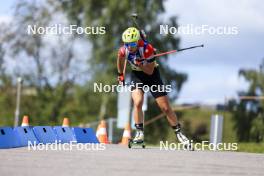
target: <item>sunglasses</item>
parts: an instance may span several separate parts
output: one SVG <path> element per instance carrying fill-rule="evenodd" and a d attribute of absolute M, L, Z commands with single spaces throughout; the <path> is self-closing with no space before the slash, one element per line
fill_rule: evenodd
<path fill-rule="evenodd" d="M 131 47 L 133 48 L 137 47 L 137 42 L 132 42 L 128 43 L 125 43 L 126 48 L 127 47 Z"/>

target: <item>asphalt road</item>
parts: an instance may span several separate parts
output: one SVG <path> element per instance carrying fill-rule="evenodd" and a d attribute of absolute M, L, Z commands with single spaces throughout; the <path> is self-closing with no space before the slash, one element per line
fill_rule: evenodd
<path fill-rule="evenodd" d="M 148 147 L 144 149 L 139 148 L 129 149 L 126 147 L 118 145 L 107 145 L 105 150 L 91 151 L 93 150 L 79 150 L 75 149 L 71 151 L 59 150 L 55 151 L 51 150 L 45 151 L 47 150 L 30 151 L 26 148 L 6 149 L 0 149 L 0 175 L 3 176 L 30 176 L 28 175 L 36 176 L 61 175 L 65 176 L 69 175 L 73 176 L 78 175 L 115 175 L 143 175 L 147 176 L 160 175 L 206 175 L 210 176 L 215 175 L 251 175 L 249 176 L 258 175 L 264 176 L 264 154 L 257 154 L 233 152 L 194 151 L 171 151 L 159 150 L 159 148 L 152 148 Z"/>

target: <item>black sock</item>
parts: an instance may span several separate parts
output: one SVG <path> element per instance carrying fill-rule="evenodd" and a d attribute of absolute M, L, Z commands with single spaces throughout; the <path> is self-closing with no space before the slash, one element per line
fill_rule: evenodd
<path fill-rule="evenodd" d="M 144 130 L 143 125 L 143 123 L 139 123 L 141 124 L 135 124 L 136 129 L 138 130 L 142 130 L 143 131 Z"/>
<path fill-rule="evenodd" d="M 177 125 L 173 126 L 172 127 L 175 133 L 176 134 L 180 132 L 181 130 L 181 125 L 178 123 Z"/>

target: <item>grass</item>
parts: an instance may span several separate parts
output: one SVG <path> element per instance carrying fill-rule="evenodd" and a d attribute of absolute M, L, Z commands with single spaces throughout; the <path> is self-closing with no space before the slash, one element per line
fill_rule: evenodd
<path fill-rule="evenodd" d="M 219 152 L 223 151 L 238 152 L 257 153 L 262 153 L 263 155 L 264 151 L 264 143 L 238 143 L 238 147 L 237 150 L 231 151 L 233 150 L 222 150 Z M 160 144 L 152 144 L 146 143 L 146 146 L 149 147 L 160 147 Z M 208 151 L 210 147 L 206 146 L 205 145 L 204 150 Z M 171 143 L 175 143 L 175 141 L 168 141 L 169 146 Z M 166 143 L 166 141 L 162 141 L 165 143 Z"/>
<path fill-rule="evenodd" d="M 187 120 L 190 124 L 191 133 L 193 133 L 197 127 L 203 124 L 206 125 L 207 132 L 203 137 L 203 139 L 209 139 L 210 129 L 210 123 L 212 114 L 218 114 L 223 115 L 224 119 L 223 130 L 223 142 L 236 142 L 236 135 L 234 130 L 233 129 L 233 123 L 231 114 L 228 112 L 219 111 L 215 111 L 210 109 L 191 109 L 193 110 L 184 111 L 184 113 L 181 119 L 181 120 L 184 124 Z"/>
<path fill-rule="evenodd" d="M 207 132 L 206 134 L 202 136 L 203 141 L 205 140 L 209 141 L 210 127 L 211 115 L 214 114 L 218 114 L 223 115 L 224 119 L 223 130 L 223 140 L 222 138 L 223 143 L 238 143 L 238 145 L 238 149 L 237 152 L 241 152 L 260 153 L 264 153 L 264 143 L 240 143 L 239 144 L 237 140 L 236 133 L 233 127 L 234 123 L 232 119 L 232 114 L 228 113 L 230 112 L 217 111 L 210 109 L 190 109 L 192 110 L 188 110 L 184 111 L 183 115 L 180 120 L 181 124 L 186 124 L 187 121 L 190 129 L 191 134 L 192 133 L 202 124 L 206 125 Z M 175 142 L 175 135 L 171 130 L 168 135 L 167 140 L 169 142 Z"/>
<path fill-rule="evenodd" d="M 238 152 L 242 152 L 257 153 L 264 153 L 264 143 L 239 143 L 238 146 Z"/>

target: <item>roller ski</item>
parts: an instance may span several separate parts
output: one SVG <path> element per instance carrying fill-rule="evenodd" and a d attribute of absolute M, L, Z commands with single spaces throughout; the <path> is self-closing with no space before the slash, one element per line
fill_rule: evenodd
<path fill-rule="evenodd" d="M 144 132 L 141 130 L 137 130 L 135 135 L 134 139 L 130 139 L 128 144 L 128 148 L 132 148 L 132 146 L 142 146 L 142 148 L 145 148 L 144 136 Z"/>

